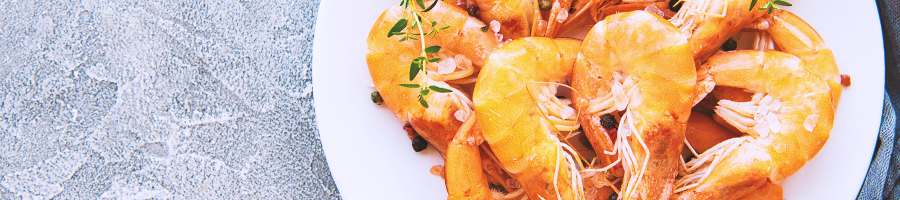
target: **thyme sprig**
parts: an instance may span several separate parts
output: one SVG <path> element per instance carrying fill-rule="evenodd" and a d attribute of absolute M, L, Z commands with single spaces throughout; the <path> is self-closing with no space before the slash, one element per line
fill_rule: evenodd
<path fill-rule="evenodd" d="M 440 31 L 449 28 L 450 26 L 437 27 L 437 21 L 431 21 L 431 23 L 423 23 L 425 20 L 421 13 L 428 12 L 433 9 L 439 0 L 434 0 L 430 6 L 426 7 L 423 0 L 415 0 L 420 9 L 410 8 L 409 6 L 412 0 L 402 0 L 401 5 L 407 12 L 407 16 L 398 20 L 389 31 L 387 37 L 397 36 L 401 35 L 404 36 L 398 40 L 401 42 L 408 40 L 415 40 L 419 41 L 422 51 L 418 57 L 412 60 L 410 64 L 409 79 L 411 82 L 421 72 L 423 76 L 427 76 L 427 71 L 424 67 L 429 63 L 439 62 L 441 59 L 436 57 L 428 58 L 428 54 L 434 54 L 440 52 L 441 46 L 425 46 L 425 39 L 429 36 L 433 39 Z M 433 85 L 428 85 L 427 81 L 423 79 L 420 84 L 416 83 L 399 84 L 400 86 L 419 89 L 418 101 L 423 107 L 428 108 L 428 103 L 423 99 L 432 91 L 442 93 L 447 93 L 452 92 L 452 90 Z M 423 30 L 429 30 L 427 33 Z"/>
<path fill-rule="evenodd" d="M 757 8 L 759 10 L 768 10 L 768 14 L 771 14 L 773 10 L 781 10 L 781 8 L 777 6 L 779 5 L 784 6 L 792 6 L 792 4 L 786 1 L 782 0 L 768 0 L 768 3 L 761 7 Z M 753 9 L 755 6 L 757 2 L 757 0 L 751 0 L 751 5 L 748 11 Z"/>

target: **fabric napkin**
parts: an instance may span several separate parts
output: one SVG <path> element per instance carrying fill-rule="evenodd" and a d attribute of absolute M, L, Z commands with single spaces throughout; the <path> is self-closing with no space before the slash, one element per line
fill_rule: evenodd
<path fill-rule="evenodd" d="M 900 108 L 900 64 L 898 60 L 900 53 L 897 48 L 900 44 L 900 0 L 876 0 L 881 20 L 884 40 L 885 58 L 885 90 L 884 107 L 881 125 L 874 155 L 866 177 L 857 199 L 900 199 L 900 185 L 897 185 L 900 166 L 900 139 L 898 139 L 897 114 L 896 108 Z"/>

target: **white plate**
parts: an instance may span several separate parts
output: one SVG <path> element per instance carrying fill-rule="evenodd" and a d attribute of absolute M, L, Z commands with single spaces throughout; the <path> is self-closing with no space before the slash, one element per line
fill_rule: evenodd
<path fill-rule="evenodd" d="M 393 199 L 442 199 L 447 196 L 442 178 L 429 174 L 430 167 L 444 162 L 433 148 L 418 154 L 412 150 L 410 142 L 402 128 L 404 122 L 400 121 L 385 107 L 377 106 L 370 101 L 371 81 L 365 60 L 367 35 L 377 17 L 388 7 L 399 2 L 398 0 L 372 0 L 360 1 L 338 0 L 323 0 L 320 5 L 314 43 L 313 76 L 315 106 L 319 131 L 324 151 L 333 177 L 344 199 L 368 199 L 389 197 Z M 873 152 L 881 117 L 884 82 L 884 64 L 882 36 L 875 1 L 804 0 L 789 0 L 796 6 L 788 9 L 802 17 L 815 28 L 833 50 L 842 73 L 851 75 L 853 85 L 844 91 L 831 137 L 819 154 L 802 169 L 784 182 L 785 199 L 853 199 L 859 191 Z"/>

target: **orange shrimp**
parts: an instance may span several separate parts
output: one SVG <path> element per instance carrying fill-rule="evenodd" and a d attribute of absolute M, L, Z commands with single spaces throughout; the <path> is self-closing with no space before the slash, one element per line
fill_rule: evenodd
<path fill-rule="evenodd" d="M 491 193 L 486 176 L 482 171 L 482 162 L 480 153 L 480 149 L 476 141 L 477 129 L 475 126 L 475 115 L 471 115 L 463 124 L 454 138 L 450 143 L 445 159 L 445 168 L 446 184 L 448 195 L 448 199 L 487 199 L 491 198 Z"/>
<path fill-rule="evenodd" d="M 591 12 L 600 6 L 616 3 L 620 0 L 459 0 L 453 2 L 462 7 L 477 7 L 477 15 L 485 22 L 491 24 L 491 28 L 495 27 L 500 28 L 497 31 L 502 34 L 504 39 L 516 39 L 531 36 L 554 37 L 565 31 L 574 27 L 589 17 Z M 494 25 L 493 21 L 498 21 Z"/>
<path fill-rule="evenodd" d="M 480 30 L 484 23 L 468 15 L 461 9 L 440 1 L 431 11 L 422 13 L 426 20 L 437 21 L 448 28 L 431 37 L 424 38 L 427 46 L 437 45 L 442 47 L 440 52 L 434 55 L 444 59 L 436 65 L 449 65 L 453 72 L 445 73 L 437 73 L 433 66 L 428 66 L 428 76 L 417 76 L 413 81 L 408 78 L 411 63 L 414 58 L 418 57 L 423 45 L 417 40 L 399 41 L 401 36 L 386 37 L 396 21 L 406 16 L 408 11 L 398 5 L 389 8 L 380 16 L 371 30 L 367 40 L 369 52 L 366 56 L 369 71 L 376 88 L 380 93 L 387 107 L 402 121 L 408 121 L 419 134 L 443 155 L 446 151 L 449 143 L 467 115 L 472 113 L 472 104 L 467 95 L 446 82 L 466 77 L 476 72 L 490 53 L 498 47 L 499 43 L 493 35 Z M 423 83 L 451 89 L 450 93 L 432 93 L 423 97 L 430 106 L 426 108 L 419 104 L 419 90 L 400 86 L 401 83 Z"/>
<path fill-rule="evenodd" d="M 481 133 L 476 124 L 475 115 L 470 115 L 461 127 L 449 146 L 445 159 L 445 166 L 444 170 L 448 195 L 448 199 L 509 199 L 520 198 L 525 190 L 504 186 L 509 192 L 505 194 L 490 189 L 489 184 L 494 177 L 489 176 L 490 170 L 482 168 L 485 164 L 494 162 L 484 156 L 491 156 L 485 153 L 484 148 L 479 148 L 483 143 L 483 139 Z"/>
<path fill-rule="evenodd" d="M 672 18 L 676 13 L 670 10 L 668 5 L 670 0 L 660 1 L 653 1 L 634 1 L 636 2 L 623 1 L 622 4 L 614 5 L 616 4 L 610 4 L 605 6 L 601 6 L 596 12 L 592 13 L 592 15 L 595 21 L 600 21 L 606 16 L 618 13 L 642 10 L 654 13 L 659 15 L 666 19 Z"/>
<path fill-rule="evenodd" d="M 738 32 L 754 20 L 765 14 L 765 11 L 754 9 L 747 10 L 750 6 L 750 0 L 680 0 L 683 4 L 680 10 L 669 21 L 681 29 L 688 38 L 695 58 L 696 60 L 700 61 L 718 51 L 719 47 L 729 39 L 733 35 Z"/>
<path fill-rule="evenodd" d="M 842 76 L 836 63 L 832 50 L 826 47 L 825 43 L 819 34 L 807 23 L 802 19 L 789 11 L 779 10 L 771 14 L 765 15 L 748 28 L 764 30 L 770 36 L 761 40 L 760 44 L 767 44 L 766 40 L 772 40 L 777 47 L 777 50 L 794 55 L 806 62 L 810 72 L 819 76 L 825 79 L 831 88 L 833 105 L 835 109 L 839 101 L 842 91 L 842 85 L 849 85 L 849 81 L 842 82 Z M 764 45 L 756 48 L 767 49 Z M 849 80 L 849 76 L 845 75 Z"/>
<path fill-rule="evenodd" d="M 726 128 L 720 125 L 710 117 L 703 114 L 702 113 L 692 112 L 688 121 L 685 133 L 686 139 L 690 145 L 691 150 L 696 154 L 702 153 L 719 143 L 737 136 Z"/>
<path fill-rule="evenodd" d="M 718 85 L 745 89 L 755 94 L 749 102 L 736 102 L 728 100 L 720 100 L 715 112 L 746 135 L 730 139 L 716 145 L 686 164 L 688 174 L 680 177 L 677 183 L 676 195 L 677 199 L 731 199 L 744 196 L 768 182 L 777 184 L 797 171 L 818 153 L 828 139 L 833 124 L 834 114 L 830 88 L 825 80 L 807 70 L 806 63 L 794 55 L 776 51 L 760 51 L 744 50 L 722 53 L 710 57 L 699 73 L 707 75 Z"/>
<path fill-rule="evenodd" d="M 781 185 L 776 184 L 769 182 L 767 182 L 749 194 L 745 196 L 740 198 L 740 200 L 780 200 L 784 199 L 783 195 L 783 189 Z"/>
<path fill-rule="evenodd" d="M 682 163 L 680 155 L 685 139 L 684 132 L 689 115 L 697 77 L 689 43 L 680 30 L 659 16 L 642 11 L 613 14 L 594 26 L 585 38 L 575 69 L 572 85 L 578 93 L 575 97 L 575 106 L 580 111 L 579 120 L 603 165 L 613 165 L 621 161 L 625 171 L 621 197 L 628 199 L 667 199 L 672 192 L 677 167 Z M 610 138 L 600 123 L 601 115 L 623 112 L 617 138 Z"/>
<path fill-rule="evenodd" d="M 579 159 L 574 150 L 557 138 L 561 131 L 570 131 L 578 128 L 575 118 L 575 110 L 559 101 L 555 95 L 558 83 L 564 82 L 570 76 L 581 41 L 570 39 L 555 39 L 532 37 L 528 37 L 511 41 L 494 52 L 486 62 L 479 76 L 473 96 L 476 118 L 484 138 L 501 164 L 521 185 L 529 199 L 583 199 L 584 193 L 578 165 Z"/>

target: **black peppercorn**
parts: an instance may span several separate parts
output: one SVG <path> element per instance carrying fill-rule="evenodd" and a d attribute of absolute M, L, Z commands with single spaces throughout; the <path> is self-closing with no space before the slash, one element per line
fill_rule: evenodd
<path fill-rule="evenodd" d="M 683 4 L 684 3 L 678 0 L 670 0 L 668 5 L 669 9 L 673 12 L 678 12 L 682 6 Z"/>
<path fill-rule="evenodd" d="M 419 136 L 418 136 L 412 140 L 412 145 L 413 149 L 417 152 L 421 152 L 422 150 L 426 149 L 428 144 L 424 139 L 423 137 Z"/>
<path fill-rule="evenodd" d="M 721 50 L 726 51 L 732 51 L 736 49 L 737 47 L 737 42 L 733 39 L 729 39 L 721 46 Z"/>
<path fill-rule="evenodd" d="M 473 16 L 473 17 L 477 16 L 477 12 L 479 9 L 479 7 L 475 6 L 470 6 L 467 8 L 467 12 L 469 16 Z"/>
<path fill-rule="evenodd" d="M 608 200 L 617 200 L 618 198 L 618 194 L 616 193 L 612 193 L 608 198 Z"/>
<path fill-rule="evenodd" d="M 616 118 L 609 114 L 606 114 L 602 116 L 600 121 L 603 128 L 610 130 L 616 128 L 617 128 L 618 125 L 615 119 Z"/>

